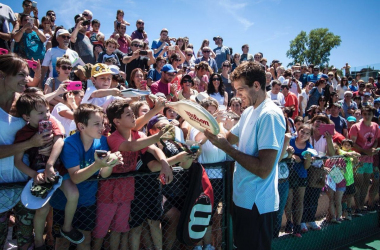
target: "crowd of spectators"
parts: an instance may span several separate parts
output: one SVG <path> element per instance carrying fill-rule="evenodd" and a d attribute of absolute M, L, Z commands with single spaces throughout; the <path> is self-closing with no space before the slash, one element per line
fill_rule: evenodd
<path fill-rule="evenodd" d="M 168 184 L 173 180 L 172 166 L 177 165 L 187 170 L 194 160 L 204 164 L 222 162 L 229 159 L 228 155 L 216 147 L 199 131 L 188 124 L 172 109 L 164 106 L 166 101 L 174 102 L 185 100 L 199 103 L 216 118 L 222 132 L 231 130 L 247 107 L 236 91 L 230 76 L 235 69 L 246 62 L 257 62 L 265 72 L 267 97 L 282 109 L 287 128 L 282 157 L 293 159 L 293 164 L 280 163 L 278 167 L 278 191 L 281 199 L 273 237 L 279 237 L 283 213 L 287 219 L 285 231 L 298 237 L 310 230 L 321 230 L 315 218 L 322 187 L 327 193 L 330 201 L 327 222 L 337 223 L 377 211 L 375 198 L 379 191 L 378 149 L 380 104 L 380 75 L 365 82 L 359 74 L 351 77 L 348 64 L 344 65 L 345 75 L 340 75 L 336 68 L 296 64 L 288 69 L 275 58 L 270 64 L 261 52 L 250 54 L 248 43 L 241 46 L 242 53 L 233 53 L 221 36 L 213 36 L 214 46 L 207 39 L 203 40 L 199 50 L 195 50 L 188 37 L 170 38 L 168 29 L 159 30 L 159 39 L 149 39 L 141 19 L 136 21 L 136 30 L 129 35 L 125 28 L 131 24 L 126 21 L 122 10 L 117 11 L 113 34 L 108 39 L 100 30 L 101 22 L 88 9 L 74 16 L 75 26 L 70 28 L 56 25 L 59 20 L 54 10 L 48 10 L 42 18 L 33 1 L 23 0 L 23 13 L 14 13 L 9 6 L 0 3 L 0 112 L 2 128 L 0 139 L 0 183 L 21 182 L 33 178 L 36 183 L 44 183 L 54 177 L 56 168 L 64 178 L 62 187 L 56 191 L 49 204 L 35 211 L 25 208 L 20 201 L 20 190 L 0 190 L 0 249 L 5 245 L 9 218 L 16 217 L 18 248 L 27 249 L 34 244 L 35 249 L 46 249 L 55 236 L 55 249 L 68 249 L 69 241 L 79 244 L 81 249 L 101 249 L 106 235 L 110 231 L 110 249 L 141 249 L 142 226 L 151 229 L 143 244 L 152 249 L 170 249 L 175 243 L 175 232 L 171 231 L 163 236 L 165 228 L 160 225 L 162 220 L 170 221 L 164 225 L 176 226 L 176 217 L 181 210 L 183 197 L 170 196 L 177 184 L 169 185 L 150 199 L 141 196 L 139 192 L 146 194 L 147 185 L 141 185 L 143 181 L 158 189 L 158 181 L 154 179 L 144 180 L 140 177 L 94 182 L 85 181 L 96 174 L 106 178 L 112 174 L 134 171 L 159 172 L 165 176 Z M 201 150 L 191 155 L 169 142 L 160 140 L 168 124 L 179 127 L 183 138 L 200 143 Z M 220 217 L 213 211 L 213 225 L 209 226 L 202 242 L 193 249 L 213 249 L 220 246 L 220 239 L 214 237 L 220 227 Z M 151 99 L 149 95 L 124 98 L 121 90 L 132 88 L 150 92 L 159 98 Z M 38 134 L 39 120 L 50 120 L 53 131 Z M 215 171 L 209 178 L 220 196 L 221 173 Z M 135 219 L 142 203 L 149 203 L 153 211 L 144 213 L 145 218 Z M 337 183 L 326 174 L 331 171 L 338 171 L 345 177 Z M 71 91 L 66 90 L 71 81 L 82 81 L 82 89 Z M 340 163 L 323 160 L 317 157 L 342 155 Z M 313 176 L 317 172 L 325 173 L 322 183 L 317 183 Z M 110 150 L 103 159 L 98 157 L 94 150 Z M 60 235 L 52 235 L 52 224 L 60 226 Z M 47 241 L 43 240 L 45 221 L 47 221 Z M 216 204 L 223 199 L 218 195 Z"/>

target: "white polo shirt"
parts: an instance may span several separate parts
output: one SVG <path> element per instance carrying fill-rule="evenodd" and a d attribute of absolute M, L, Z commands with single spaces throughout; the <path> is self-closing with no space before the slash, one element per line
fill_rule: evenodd
<path fill-rule="evenodd" d="M 279 207 L 279 197 L 277 188 L 278 182 L 278 168 L 277 166 L 283 145 L 286 126 L 285 119 L 281 110 L 277 105 L 268 98 L 267 98 L 255 109 L 252 107 L 247 108 L 243 113 L 238 123 L 231 129 L 231 133 L 239 138 L 239 143 L 238 150 L 251 156 L 258 157 L 259 150 L 270 149 L 278 150 L 274 165 L 267 167 L 272 169 L 270 175 L 265 179 L 260 178 L 247 170 L 236 161 L 235 166 L 233 184 L 233 200 L 235 205 L 247 209 L 251 209 L 255 203 L 260 214 L 277 211 Z"/>

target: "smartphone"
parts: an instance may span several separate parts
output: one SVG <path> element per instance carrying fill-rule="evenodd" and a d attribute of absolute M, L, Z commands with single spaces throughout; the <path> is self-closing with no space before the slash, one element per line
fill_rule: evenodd
<path fill-rule="evenodd" d="M 175 50 L 175 45 L 171 45 L 173 46 L 169 46 L 169 50 L 173 50 L 171 51 Z"/>
<path fill-rule="evenodd" d="M 162 185 L 166 185 L 165 175 L 164 174 L 160 174 L 159 177 L 159 179 L 162 184 Z"/>
<path fill-rule="evenodd" d="M 82 22 L 82 26 L 86 26 L 90 24 L 90 21 L 88 20 L 86 20 Z"/>
<path fill-rule="evenodd" d="M 27 61 L 29 68 L 34 69 L 38 68 L 37 67 L 37 62 L 31 60 L 27 60 Z"/>
<path fill-rule="evenodd" d="M 146 89 L 147 84 L 147 80 L 141 80 L 141 87 L 142 89 Z"/>
<path fill-rule="evenodd" d="M 330 135 L 334 135 L 334 131 L 335 125 L 333 124 L 320 124 L 319 128 L 319 132 L 322 136 L 326 131 L 328 131 Z"/>
<path fill-rule="evenodd" d="M 139 55 L 146 55 L 149 53 L 145 50 L 141 50 L 139 53 Z"/>
<path fill-rule="evenodd" d="M 39 133 L 41 134 L 45 132 L 52 131 L 52 123 L 50 121 L 46 120 L 41 120 L 39 123 Z"/>
<path fill-rule="evenodd" d="M 69 82 L 69 83 L 66 88 L 69 92 L 70 91 L 82 90 L 82 82 L 80 81 L 73 81 Z"/>
<path fill-rule="evenodd" d="M 32 7 L 36 8 L 37 6 L 37 2 L 36 1 L 32 1 Z"/>
<path fill-rule="evenodd" d="M 33 27 L 34 25 L 34 18 L 30 17 L 28 21 Z"/>
<path fill-rule="evenodd" d="M 0 48 L 0 55 L 8 54 L 10 52 L 6 49 Z"/>
<path fill-rule="evenodd" d="M 96 153 L 99 158 L 102 159 L 107 156 L 107 154 L 108 152 L 104 150 L 95 150 Z"/>

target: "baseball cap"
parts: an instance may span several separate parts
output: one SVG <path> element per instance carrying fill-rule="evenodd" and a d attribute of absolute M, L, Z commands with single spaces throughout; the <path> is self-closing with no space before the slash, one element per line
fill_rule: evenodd
<path fill-rule="evenodd" d="M 213 41 L 215 41 L 217 39 L 221 39 L 223 42 L 223 38 L 219 36 L 215 36 L 217 37 L 213 37 Z"/>
<path fill-rule="evenodd" d="M 59 175 L 57 176 L 59 177 L 58 182 L 56 182 L 52 187 L 50 191 L 49 189 L 47 196 L 44 198 L 38 197 L 33 195 L 31 191 L 31 189 L 33 185 L 33 178 L 28 181 L 21 194 L 21 201 L 26 208 L 31 209 L 38 209 L 42 207 L 49 202 L 50 199 L 56 190 L 57 189 L 61 186 L 63 178 Z M 36 171 L 40 173 L 45 171 L 43 169 Z"/>
<path fill-rule="evenodd" d="M 177 72 L 173 67 L 171 64 L 166 64 L 162 67 L 161 71 L 166 72 L 173 73 L 177 73 Z"/>
<path fill-rule="evenodd" d="M 163 120 L 168 120 L 165 116 L 161 115 L 155 115 L 157 116 L 153 116 L 149 121 L 147 125 L 147 130 L 149 131 L 158 121 Z"/>
<path fill-rule="evenodd" d="M 349 116 L 348 118 L 347 116 L 347 121 L 350 122 L 356 122 L 356 118 L 353 116 Z"/>
<path fill-rule="evenodd" d="M 66 34 L 70 36 L 71 35 L 68 30 L 64 29 L 59 29 L 56 34 L 56 38 L 61 35 Z"/>
<path fill-rule="evenodd" d="M 380 98 L 376 98 L 374 101 L 374 103 L 380 103 Z"/>
<path fill-rule="evenodd" d="M 107 64 L 97 63 L 92 67 L 91 74 L 92 77 L 97 77 L 103 75 L 109 74 L 113 74 L 113 73 Z"/>
<path fill-rule="evenodd" d="M 322 74 L 321 76 L 321 80 L 323 78 L 327 80 L 328 79 L 328 75 L 324 74 Z"/>
<path fill-rule="evenodd" d="M 111 70 L 113 75 L 118 75 L 120 72 L 120 70 L 118 66 L 114 65 L 109 65 L 110 70 Z"/>

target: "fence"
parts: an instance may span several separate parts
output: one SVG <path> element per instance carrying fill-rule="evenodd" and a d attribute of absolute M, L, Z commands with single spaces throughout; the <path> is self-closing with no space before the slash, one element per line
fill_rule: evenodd
<path fill-rule="evenodd" d="M 360 73 L 361 77 L 361 79 L 368 83 L 368 77 L 372 77 L 376 80 L 379 75 L 380 69 L 380 63 L 376 63 L 378 64 L 373 64 L 361 66 L 351 66 L 349 75 L 353 77 L 355 79 L 357 73 Z M 343 75 L 347 75 L 347 73 L 344 69 L 343 71 Z"/>
<path fill-rule="evenodd" d="M 272 249 L 335 249 L 368 235 L 380 232 L 378 210 L 375 201 L 379 192 L 379 178 L 377 169 L 374 174 L 357 174 L 351 178 L 346 173 L 350 171 L 349 158 L 333 157 L 318 162 L 325 168 L 310 167 L 307 171 L 308 178 L 303 178 L 302 166 L 292 161 L 284 161 L 279 164 L 279 180 L 280 208 L 278 215 Z M 188 171 L 175 167 L 173 183 L 164 187 L 157 181 L 158 173 L 147 173 L 135 172 L 123 174 L 115 174 L 106 180 L 91 178 L 88 182 L 99 182 L 99 186 L 109 179 L 125 180 L 134 178 L 134 199 L 130 207 L 120 210 L 125 215 L 110 223 L 107 217 L 112 212 L 110 207 L 98 205 L 96 215 L 103 215 L 102 223 L 98 217 L 95 222 L 101 226 L 94 230 L 91 249 L 149 249 L 193 249 L 194 247 L 185 246 L 176 240 L 176 230 L 182 203 L 188 191 L 186 187 L 188 183 Z M 233 249 L 231 213 L 231 199 L 233 162 L 226 162 L 213 164 L 203 164 L 213 186 L 215 199 L 211 230 L 207 232 L 202 242 L 203 246 L 210 243 L 217 249 Z M 360 191 L 353 195 L 352 185 L 344 191 L 343 183 L 337 182 L 345 177 L 351 182 L 354 177 L 356 189 Z M 25 187 L 24 183 L 1 184 L 0 190 L 19 189 Z M 59 226 L 53 225 L 52 235 L 48 229 L 46 235 L 47 243 L 54 243 L 48 239 L 59 235 Z M 362 206 L 360 211 L 355 211 L 355 201 Z M 354 163 L 352 168 L 361 167 L 362 163 Z M 15 241 L 9 233 L 10 243 L 15 245 Z M 57 245 L 62 249 L 69 249 L 66 245 Z M 54 212 L 54 221 L 60 215 Z M 113 230 L 121 232 L 126 233 L 114 234 Z M 129 210 L 130 216 L 128 221 L 126 214 Z M 70 249 L 75 249 L 75 245 L 71 245 Z M 314 165 L 321 166 L 316 161 Z M 346 174 L 341 173 L 345 168 Z M 369 206 L 365 201 L 370 200 Z M 306 223 L 306 227 L 300 223 Z"/>

